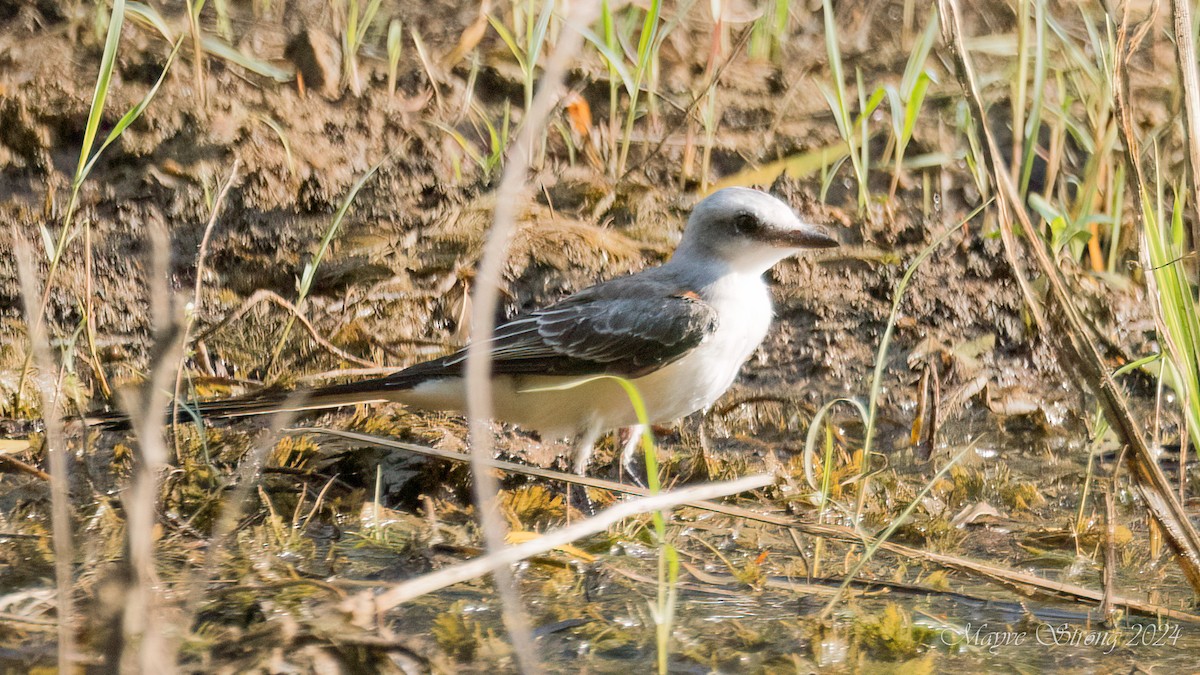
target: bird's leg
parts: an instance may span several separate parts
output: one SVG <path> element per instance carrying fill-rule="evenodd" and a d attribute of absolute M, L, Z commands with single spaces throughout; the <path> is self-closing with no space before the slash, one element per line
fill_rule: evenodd
<path fill-rule="evenodd" d="M 575 459 L 574 472 L 579 475 L 584 475 L 593 453 L 595 443 L 601 434 L 601 430 L 594 424 L 579 431 L 574 442 Z"/>
<path fill-rule="evenodd" d="M 622 430 L 630 435 L 625 440 L 621 454 L 620 465 L 623 470 L 627 472 L 633 481 L 641 487 L 646 487 L 641 479 L 634 463 L 637 449 L 646 430 L 644 425 L 637 424 Z"/>
<path fill-rule="evenodd" d="M 597 425 L 592 424 L 579 430 L 576 435 L 573 445 L 575 455 L 574 472 L 578 475 L 584 475 L 592 457 L 595 443 L 603 432 Z M 582 512 L 595 515 L 596 505 L 588 498 L 586 488 L 582 489 L 582 500 L 578 504 Z M 568 501 L 572 502 L 570 489 L 572 485 L 568 484 Z"/>

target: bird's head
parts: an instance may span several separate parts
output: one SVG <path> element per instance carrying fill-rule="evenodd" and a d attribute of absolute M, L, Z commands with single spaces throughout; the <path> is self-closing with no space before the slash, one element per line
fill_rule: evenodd
<path fill-rule="evenodd" d="M 783 201 L 762 191 L 738 187 L 720 189 L 696 205 L 692 212 L 674 259 L 719 262 L 738 272 L 761 274 L 783 259 L 805 249 L 837 247 L 839 243 L 823 227 L 804 221 Z"/>

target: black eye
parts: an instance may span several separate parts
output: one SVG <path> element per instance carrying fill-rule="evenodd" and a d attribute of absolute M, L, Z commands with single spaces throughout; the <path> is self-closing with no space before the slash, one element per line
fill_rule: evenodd
<path fill-rule="evenodd" d="M 749 213 L 739 213 L 733 217 L 733 227 L 735 232 L 741 234 L 746 234 L 754 232 L 760 228 L 761 224 L 757 217 Z"/>

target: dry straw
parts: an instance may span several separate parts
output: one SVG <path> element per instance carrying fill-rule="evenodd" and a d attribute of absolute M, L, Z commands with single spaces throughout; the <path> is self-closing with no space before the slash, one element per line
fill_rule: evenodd
<path fill-rule="evenodd" d="M 58 671 L 64 673 L 73 672 L 75 614 L 72 596 L 74 551 L 68 485 L 67 451 L 63 434 L 61 411 L 62 390 L 54 375 L 58 371 L 51 353 L 49 339 L 37 302 L 40 295 L 31 246 L 13 231 L 12 239 L 34 364 L 38 372 L 35 379 L 41 399 L 41 408 L 45 426 L 45 450 L 50 466 L 52 510 L 52 539 L 54 552 L 57 600 L 58 644 Z"/>
<path fill-rule="evenodd" d="M 496 207 L 477 273 L 471 320 L 472 332 L 466 362 L 467 406 L 475 496 L 487 549 L 491 555 L 505 549 L 506 526 L 496 505 L 497 482 L 486 466 L 493 452 L 492 430 L 488 421 L 492 416 L 491 355 L 486 349 L 494 330 L 495 309 L 498 305 L 501 276 L 508 248 L 515 230 L 516 205 L 524 188 L 536 141 L 544 131 L 546 122 L 562 95 L 562 82 L 567 69 L 579 51 L 583 40 L 581 30 L 565 30 L 547 61 L 538 90 L 524 116 L 496 194 Z M 494 577 L 504 608 L 504 622 L 511 636 L 518 665 L 523 672 L 533 672 L 540 669 L 527 619 L 507 565 L 495 570 Z M 564 21 L 569 26 L 588 26 L 592 21 L 596 9 L 590 1 L 568 4 Z"/>

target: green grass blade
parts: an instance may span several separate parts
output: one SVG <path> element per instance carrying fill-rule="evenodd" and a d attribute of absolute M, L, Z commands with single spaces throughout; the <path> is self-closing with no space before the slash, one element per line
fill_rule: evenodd
<path fill-rule="evenodd" d="M 615 52 L 618 46 L 614 18 L 612 12 L 610 0 L 603 0 L 601 4 L 601 24 L 604 37 L 604 45 Z"/>
<path fill-rule="evenodd" d="M 836 24 L 831 0 L 822 0 L 823 16 L 827 54 L 834 83 L 837 104 L 836 109 L 841 112 L 843 117 L 848 117 L 844 85 L 844 73 L 838 41 Z"/>
<path fill-rule="evenodd" d="M 376 15 L 382 4 L 382 0 L 371 0 L 367 5 L 357 29 L 355 45 L 358 46 L 362 44 L 370 27 L 373 22 Z"/>
<path fill-rule="evenodd" d="M 54 238 L 46 224 L 42 223 L 39 228 L 42 237 L 45 253 L 49 261 L 53 260 L 57 246 Z"/>
<path fill-rule="evenodd" d="M 318 248 L 305 268 L 299 286 L 299 291 L 296 307 L 300 311 L 311 288 L 316 271 L 328 250 L 355 198 L 363 187 L 392 156 L 390 155 L 367 170 L 352 187 L 339 207 L 326 231 Z M 291 314 L 273 351 L 270 360 L 271 365 L 276 361 L 288 338 L 296 319 L 295 314 Z"/>
<path fill-rule="evenodd" d="M 289 174 L 295 174 L 295 165 L 290 143 L 282 127 L 272 118 L 266 115 L 254 115 L 254 119 L 264 124 L 274 132 L 280 140 L 285 152 L 286 161 Z"/>
<path fill-rule="evenodd" d="M 86 170 L 91 165 L 88 161 L 98 130 L 102 118 L 104 105 L 110 88 L 125 10 L 125 0 L 114 0 L 99 73 L 93 95 L 91 106 L 85 128 L 84 136 L 73 184 L 76 188 L 86 178 Z"/>
<path fill-rule="evenodd" d="M 652 0 L 650 6 L 643 23 L 637 48 L 639 70 L 643 70 L 648 62 L 650 55 L 650 46 L 656 38 L 659 17 L 661 10 L 661 0 Z"/>
<path fill-rule="evenodd" d="M 906 145 L 911 140 L 917 119 L 929 86 L 932 80 L 926 73 L 922 72 L 919 76 L 910 96 L 905 111 L 904 123 L 901 137 Z"/>
<path fill-rule="evenodd" d="M 632 86 L 628 87 L 629 99 L 629 106 L 626 117 L 620 154 L 618 159 L 616 175 L 620 175 L 624 173 L 631 141 L 633 123 L 636 118 L 638 97 L 652 54 L 651 46 L 654 44 L 657 33 L 662 0 L 652 0 L 649 9 L 644 18 L 637 48 L 637 60 L 632 79 Z"/>
<path fill-rule="evenodd" d="M 553 13 L 554 5 L 553 0 L 545 0 L 542 5 L 542 9 L 532 35 L 529 47 L 527 50 L 528 60 L 531 69 L 536 67 L 545 39 Z"/>
<path fill-rule="evenodd" d="M 926 29 L 907 62 L 901 83 L 901 91 L 905 92 L 908 100 L 912 101 L 912 96 L 908 94 L 916 87 L 918 78 L 925 73 L 924 67 L 934 43 L 939 25 L 937 5 L 932 3 Z"/>
<path fill-rule="evenodd" d="M 657 659 L 658 672 L 662 675 L 669 673 L 669 646 L 678 594 L 679 558 L 678 552 L 673 545 L 664 542 L 660 550 L 658 587 L 658 605 L 655 613 L 656 625 Z"/>
<path fill-rule="evenodd" d="M 843 403 L 849 405 L 857 411 L 865 428 L 870 423 L 868 409 L 859 401 L 848 398 L 838 398 L 828 402 L 821 406 L 811 420 L 807 431 L 803 453 L 803 466 L 806 479 L 810 487 L 816 490 L 821 490 L 823 506 L 826 492 L 818 483 L 815 472 L 815 466 L 813 460 L 816 455 L 816 445 L 819 432 L 825 419 L 835 404 Z M 828 476 L 831 472 L 827 462 L 823 475 Z"/>
<path fill-rule="evenodd" d="M 430 124 L 447 133 L 482 170 L 486 162 L 482 155 L 477 151 L 472 143 L 468 140 L 457 130 L 443 123 L 430 121 Z"/>
<path fill-rule="evenodd" d="M 522 389 L 521 393 L 564 391 L 597 381 L 612 381 L 620 386 L 628 398 L 634 410 L 636 418 L 644 430 L 641 439 L 642 448 L 647 454 L 647 487 L 651 494 L 659 494 L 661 487 L 656 456 L 654 451 L 652 428 L 644 401 L 637 388 L 631 381 L 623 377 L 612 375 L 598 375 L 571 381 L 566 384 Z"/>
<path fill-rule="evenodd" d="M 840 135 L 845 139 L 849 138 L 850 133 L 849 126 L 849 121 L 837 92 L 836 87 L 832 90 L 822 82 L 818 82 L 817 86 L 827 103 L 833 116 Z"/>
<path fill-rule="evenodd" d="M 344 16 L 346 24 L 342 35 L 343 55 L 343 60 L 348 67 L 350 60 L 357 49 L 356 41 L 358 33 L 358 24 L 359 16 L 357 0 L 348 0 L 348 6 L 345 12 Z"/>
<path fill-rule="evenodd" d="M 397 72 L 403 46 L 402 22 L 398 19 L 393 19 L 389 22 L 386 39 L 386 48 L 388 64 L 388 94 L 394 94 L 396 86 Z M 467 90 L 474 90 L 471 86 Z"/>
<path fill-rule="evenodd" d="M 394 54 L 397 59 L 402 51 L 402 22 L 398 19 L 393 19 L 389 24 L 386 42 L 387 52 L 390 60 Z"/>
<path fill-rule="evenodd" d="M 627 92 L 632 90 L 633 84 L 633 76 L 623 62 L 623 56 L 593 31 L 587 28 L 578 28 L 584 39 L 594 46 L 605 62 L 610 72 L 610 78 L 617 80 L 626 88 Z"/>
<path fill-rule="evenodd" d="M 678 551 L 667 541 L 666 514 L 660 510 L 651 514 L 654 530 L 660 545 L 659 550 L 657 596 L 657 605 L 651 607 L 656 626 L 657 664 L 660 673 L 668 673 L 669 646 L 677 598 L 679 564 Z M 620 376 L 601 375 L 573 381 L 564 385 L 534 388 L 523 390 L 528 392 L 565 390 L 600 380 L 611 380 L 621 387 L 632 405 L 637 420 L 642 429 L 641 443 L 645 458 L 647 475 L 647 487 L 650 494 L 660 494 L 661 485 L 652 428 L 644 400 L 633 382 Z"/>
<path fill-rule="evenodd" d="M 126 10 L 130 17 L 158 31 L 169 44 L 175 42 L 172 31 L 156 8 L 144 3 L 129 0 L 126 4 Z"/>
<path fill-rule="evenodd" d="M 1045 0 L 1034 0 L 1035 10 L 1035 54 L 1033 94 L 1027 123 L 1024 129 L 1025 141 L 1023 149 L 1021 179 L 1019 185 L 1020 194 L 1024 196 L 1028 193 L 1029 182 L 1032 174 L 1033 161 L 1040 134 L 1042 109 L 1047 67 L 1046 66 L 1046 21 Z"/>
<path fill-rule="evenodd" d="M 88 158 L 91 153 L 103 114 L 103 108 L 110 87 L 125 9 L 124 0 L 115 0 L 110 15 L 106 40 L 99 71 L 75 173 L 71 185 L 71 194 L 63 221 L 63 227 L 56 242 L 46 252 L 51 262 L 42 304 L 48 301 L 51 281 L 54 277 L 63 252 L 73 229 L 71 225 L 80 186 L 86 177 L 89 166 Z"/>
<path fill-rule="evenodd" d="M 821 613 L 822 618 L 827 616 L 840 601 L 849 585 L 855 580 L 862 569 L 872 558 L 882 544 L 886 542 L 897 529 L 904 524 L 933 488 L 948 471 L 970 452 L 975 449 L 975 445 L 971 444 L 961 450 L 932 477 L 898 517 L 894 518 L 885 530 L 876 536 L 853 567 L 847 574 L 834 596 L 830 600 Z"/>
<path fill-rule="evenodd" d="M 884 89 L 886 93 L 886 97 L 888 101 L 890 113 L 890 119 L 894 136 L 897 140 L 898 145 L 903 134 L 904 124 L 906 118 L 905 107 L 901 99 L 899 91 L 892 85 L 885 85 Z M 899 147 L 897 151 L 899 154 Z"/>
<path fill-rule="evenodd" d="M 869 99 L 864 100 L 860 100 L 861 111 L 859 115 L 859 119 L 864 126 L 871 115 L 878 107 L 882 101 L 886 93 L 883 88 L 879 88 L 874 91 Z M 858 75 L 861 84 L 861 71 Z"/>
<path fill-rule="evenodd" d="M 119 138 L 123 132 L 141 116 L 151 103 L 165 79 L 184 41 L 184 37 L 180 37 L 176 42 L 156 82 L 142 99 L 125 113 L 109 133 L 99 148 L 92 155 L 84 169 L 83 174 L 86 178 L 103 151 Z"/>
<path fill-rule="evenodd" d="M 518 62 L 519 66 L 523 72 L 527 71 L 527 66 L 525 58 L 521 49 L 518 45 L 514 37 L 503 23 L 490 15 L 487 17 L 490 24 L 504 42 Z"/>
<path fill-rule="evenodd" d="M 244 54 L 219 38 L 211 35 L 202 36 L 201 44 L 205 52 L 239 66 L 246 70 L 271 79 L 277 82 L 289 82 L 295 79 L 294 73 L 275 66 L 263 60 Z"/>
<path fill-rule="evenodd" d="M 1196 288 L 1190 281 L 1183 263 L 1182 248 L 1174 245 L 1175 231 L 1182 226 L 1182 210 L 1186 197 L 1183 189 L 1178 189 L 1175 196 L 1169 231 L 1165 231 L 1159 213 L 1149 204 L 1150 200 L 1143 198 L 1144 214 L 1143 244 L 1156 305 L 1156 316 L 1161 342 L 1165 343 L 1167 381 L 1177 393 L 1194 447 L 1200 447 L 1200 325 L 1195 298 Z M 1160 192 L 1158 203 L 1161 207 L 1163 197 Z"/>
<path fill-rule="evenodd" d="M 954 226 L 948 228 L 940 234 L 914 258 L 907 268 L 896 288 L 891 309 L 886 327 L 878 348 L 868 401 L 868 423 L 864 436 L 864 474 L 868 464 L 867 459 L 872 449 L 883 375 L 891 340 L 899 314 L 899 310 L 906 288 L 915 272 L 930 255 L 955 232 L 959 232 L 962 224 L 968 222 L 990 204 L 990 200 L 983 203 Z"/>

